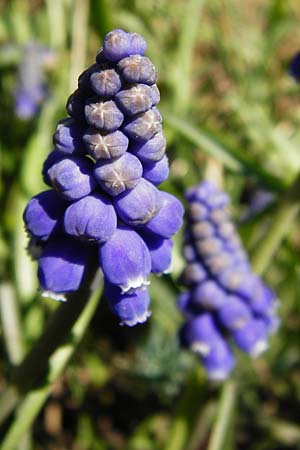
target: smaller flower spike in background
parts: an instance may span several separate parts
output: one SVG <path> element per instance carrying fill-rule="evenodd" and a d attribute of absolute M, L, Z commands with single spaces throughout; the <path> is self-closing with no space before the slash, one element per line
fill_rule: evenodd
<path fill-rule="evenodd" d="M 96 61 L 79 76 L 77 89 L 68 99 L 66 109 L 69 116 L 59 121 L 53 136 L 54 148 L 45 160 L 42 173 L 45 183 L 52 188 L 33 197 L 29 202 L 24 213 L 24 222 L 31 241 L 38 250 L 38 275 L 41 288 L 46 294 L 56 299 L 64 299 L 67 293 L 78 290 L 82 282 L 90 256 L 98 254 L 99 264 L 105 277 L 105 293 L 111 310 L 119 317 L 121 324 L 132 326 L 145 321 L 150 315 L 149 306 L 148 277 L 150 273 L 157 274 L 169 273 L 171 267 L 172 237 L 182 225 L 183 207 L 179 200 L 172 195 L 159 189 L 158 185 L 167 179 L 169 172 L 168 158 L 165 154 L 166 141 L 162 128 L 162 118 L 156 106 L 160 100 L 155 67 L 149 58 L 144 56 L 146 45 L 145 39 L 136 33 L 128 33 L 122 30 L 113 30 L 104 37 L 103 47 L 97 52 Z M 242 345 L 249 345 L 250 339 Z"/>
<path fill-rule="evenodd" d="M 198 354 L 210 379 L 223 380 L 229 376 L 235 364 L 235 359 L 231 349 L 232 342 L 241 350 L 255 357 L 262 353 L 268 346 L 268 336 L 277 330 L 278 318 L 276 314 L 277 302 L 275 294 L 260 278 L 252 272 L 248 259 L 230 217 L 228 209 L 229 197 L 212 183 L 204 180 L 200 185 L 187 190 L 186 196 L 189 206 L 183 253 L 186 259 L 187 264 L 181 276 L 181 282 L 189 290 L 180 294 L 178 306 L 187 319 L 180 332 L 182 345 Z"/>

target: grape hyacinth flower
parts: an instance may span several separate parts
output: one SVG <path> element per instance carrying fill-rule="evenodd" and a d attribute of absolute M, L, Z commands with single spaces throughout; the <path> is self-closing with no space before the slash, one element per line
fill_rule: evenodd
<path fill-rule="evenodd" d="M 232 343 L 254 358 L 268 348 L 268 336 L 277 330 L 278 318 L 276 314 L 277 302 L 274 292 L 251 270 L 250 264 L 230 217 L 228 208 L 229 198 L 212 183 L 205 180 L 199 185 L 188 190 L 186 196 L 189 205 L 187 226 L 183 251 L 186 262 L 186 266 L 181 276 L 181 282 L 188 289 L 179 295 L 179 308 L 184 315 L 186 320 L 180 331 L 182 345 L 198 354 L 209 378 L 213 380 L 225 380 L 234 368 L 235 360 L 232 350 Z"/>
<path fill-rule="evenodd" d="M 95 255 L 104 276 L 104 291 L 111 309 L 119 318 L 122 324 L 132 326 L 146 321 L 150 315 L 148 286 L 150 273 L 157 274 L 169 273 L 171 269 L 172 237 L 182 225 L 183 207 L 178 199 L 157 187 L 168 178 L 169 170 L 168 159 L 165 154 L 166 141 L 162 128 L 162 119 L 157 107 L 160 98 L 155 67 L 149 58 L 144 56 L 146 49 L 146 42 L 140 35 L 119 30 L 114 30 L 107 34 L 93 64 L 79 76 L 77 89 L 68 99 L 66 107 L 68 116 L 59 121 L 53 136 L 54 147 L 44 162 L 42 174 L 46 184 L 51 188 L 37 195 L 30 200 L 24 212 L 24 221 L 32 247 L 38 248 L 35 257 L 38 261 L 38 275 L 40 286 L 45 294 L 61 301 L 69 293 L 78 290 L 88 269 L 88 265 Z"/>
<path fill-rule="evenodd" d="M 47 95 L 47 92 L 45 80 L 45 68 L 53 63 L 54 53 L 49 49 L 32 42 L 22 48 L 22 57 L 19 65 L 17 83 L 14 91 L 15 111 L 17 117 L 23 120 L 29 120 L 37 114 L 40 104 L 44 101 Z"/>

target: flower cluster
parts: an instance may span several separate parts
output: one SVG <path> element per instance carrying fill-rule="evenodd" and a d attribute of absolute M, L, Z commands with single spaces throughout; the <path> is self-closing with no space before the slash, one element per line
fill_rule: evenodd
<path fill-rule="evenodd" d="M 176 233 L 182 224 L 183 206 L 174 196 L 157 188 L 169 175 L 168 159 L 165 154 L 166 142 L 162 127 L 162 118 L 156 106 L 159 101 L 159 91 L 156 85 L 157 75 L 153 63 L 145 56 L 146 42 L 139 34 L 115 30 L 106 35 L 103 45 L 96 57 L 96 62 L 79 76 L 77 90 L 69 97 L 66 108 L 69 116 L 58 123 L 54 136 L 54 150 L 48 155 L 43 168 L 44 181 L 52 188 L 32 198 L 25 209 L 24 216 L 27 231 L 42 250 L 38 258 L 38 277 L 42 289 L 61 298 L 67 293 L 78 289 L 82 281 L 91 252 L 97 251 L 99 263 L 105 277 L 105 293 L 111 308 L 124 324 L 131 326 L 145 321 L 149 315 L 148 277 L 150 273 L 162 274 L 170 270 L 172 244 L 171 236 Z"/>
<path fill-rule="evenodd" d="M 225 379 L 231 372 L 235 364 L 235 358 L 231 349 L 231 341 L 240 349 L 254 357 L 257 356 L 267 348 L 268 336 L 278 328 L 278 319 L 276 312 L 277 301 L 273 292 L 260 278 L 252 272 L 248 259 L 230 217 L 228 206 L 229 200 L 227 195 L 210 182 L 205 181 L 198 186 L 188 190 L 186 196 L 189 206 L 188 226 L 185 234 L 184 254 L 187 264 L 181 276 L 181 282 L 189 289 L 179 296 L 179 307 L 185 316 L 186 321 L 180 332 L 182 344 L 199 355 L 210 379 Z"/>
<path fill-rule="evenodd" d="M 44 71 L 45 67 L 52 64 L 54 55 L 51 50 L 35 43 L 31 42 L 22 49 L 22 57 L 19 65 L 17 83 L 14 91 L 15 109 L 15 113 L 20 119 L 27 120 L 35 116 L 42 101 L 46 98 L 47 92 L 44 76 Z"/>

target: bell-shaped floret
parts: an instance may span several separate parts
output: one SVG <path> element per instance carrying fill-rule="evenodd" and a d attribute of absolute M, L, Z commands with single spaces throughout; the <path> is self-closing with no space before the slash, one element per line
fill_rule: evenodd
<path fill-rule="evenodd" d="M 203 313 L 187 321 L 183 326 L 180 331 L 180 337 L 182 345 L 190 350 L 203 356 L 205 356 L 209 354 L 213 347 L 215 342 L 220 340 L 222 337 L 219 332 L 217 328 L 214 320 L 212 315 L 208 313 Z"/>
<path fill-rule="evenodd" d="M 51 167 L 57 162 L 61 160 L 65 157 L 60 151 L 53 149 L 48 155 L 43 164 L 42 173 L 43 179 L 45 183 L 49 186 L 51 186 L 51 181 L 47 173 L 49 168 Z"/>
<path fill-rule="evenodd" d="M 130 147 L 130 151 L 140 159 L 143 163 L 147 163 L 156 162 L 162 159 L 163 155 L 165 154 L 166 148 L 166 139 L 163 131 L 159 131 L 161 132 L 156 133 L 153 137 L 145 142 L 133 142 Z"/>
<path fill-rule="evenodd" d="M 120 91 L 116 94 L 114 98 L 118 106 L 124 114 L 129 116 L 133 116 L 137 114 L 143 113 L 150 109 L 155 103 L 155 100 L 152 89 L 148 85 L 142 84 L 136 84 L 138 85 L 128 86 L 127 88 Z"/>
<path fill-rule="evenodd" d="M 118 63 L 118 67 L 124 80 L 129 83 L 140 83 L 148 85 L 152 85 L 156 83 L 157 79 L 157 73 L 154 65 L 151 60 L 147 57 L 139 55 L 133 55 L 123 59 Z"/>
<path fill-rule="evenodd" d="M 88 124 L 94 127 L 99 130 L 107 132 L 111 132 L 117 130 L 121 125 L 124 119 L 124 115 L 123 114 L 116 105 L 114 101 L 110 100 L 100 100 L 96 97 L 87 100 L 84 110 L 86 120 Z"/>
<path fill-rule="evenodd" d="M 51 190 L 47 190 L 37 195 L 30 200 L 27 205 L 24 212 L 23 217 L 27 231 L 36 238 L 43 241 L 48 240 L 50 236 L 61 231 L 61 224 L 60 222 L 65 210 L 67 203 L 57 195 L 55 191 Z"/>
<path fill-rule="evenodd" d="M 84 147 L 82 139 L 83 128 L 72 118 L 67 118 L 60 121 L 57 126 L 55 133 L 53 137 L 54 144 L 56 149 L 65 154 L 69 154 L 84 155 Z"/>
<path fill-rule="evenodd" d="M 110 201 L 104 196 L 97 193 L 85 197 L 71 204 L 66 210 L 64 216 L 64 228 L 66 233 L 73 237 L 84 241 L 102 243 L 106 242 L 111 237 L 115 231 L 117 226 L 117 217 L 113 206 Z"/>
<path fill-rule="evenodd" d="M 64 158 L 53 164 L 47 171 L 47 176 L 48 176 L 52 186 L 64 199 L 72 201 L 77 200 L 91 193 L 91 191 L 96 187 L 96 182 L 92 175 L 93 163 L 87 159 L 71 157 L 69 158 Z"/>
<path fill-rule="evenodd" d="M 229 295 L 224 305 L 220 307 L 217 311 L 217 317 L 221 325 L 230 331 L 234 331 L 238 329 L 243 327 L 248 321 L 252 319 L 252 315 L 250 310 L 248 306 L 237 296 Z"/>
<path fill-rule="evenodd" d="M 143 37 L 136 33 L 127 33 L 120 29 L 116 29 L 106 34 L 103 44 L 103 53 L 104 57 L 111 61 L 116 62 L 131 55 L 137 54 L 142 55 L 145 53 L 147 47 L 146 42 Z"/>
<path fill-rule="evenodd" d="M 148 234 L 142 234 L 142 237 L 146 244 L 150 253 L 151 259 L 151 272 L 158 274 L 165 274 L 171 272 L 171 266 L 172 254 L 173 242 L 169 239 L 165 239 L 154 235 Z"/>
<path fill-rule="evenodd" d="M 66 108 L 66 109 L 69 115 L 74 119 L 78 121 L 84 121 L 85 119 L 84 111 L 86 99 L 84 92 L 83 92 L 78 89 L 72 93 L 67 101 Z"/>
<path fill-rule="evenodd" d="M 143 141 L 147 141 L 153 137 L 154 135 L 162 130 L 162 118 L 157 108 L 154 107 L 149 110 L 130 119 L 124 124 L 122 128 L 124 133 L 130 138 L 138 142 Z"/>
<path fill-rule="evenodd" d="M 265 321 L 260 319 L 253 319 L 248 321 L 245 325 L 237 330 L 233 334 L 233 338 L 236 344 L 240 349 L 254 357 L 258 356 L 265 351 L 268 347 L 268 327 Z"/>
<path fill-rule="evenodd" d="M 45 291 L 44 296 L 49 295 L 51 298 L 51 293 L 56 294 L 64 294 L 69 292 L 78 290 L 83 278 L 88 260 L 88 250 L 86 246 L 81 243 L 70 238 L 63 237 L 59 239 L 50 240 L 39 259 L 38 276 L 41 288 Z"/>
<path fill-rule="evenodd" d="M 142 178 L 132 191 L 126 191 L 114 198 L 114 204 L 118 215 L 124 222 L 130 225 L 141 225 L 146 223 L 152 219 L 158 212 L 162 204 L 160 193 L 157 188 L 147 181 Z"/>
<path fill-rule="evenodd" d="M 186 286 L 193 286 L 198 284 L 201 283 L 208 278 L 208 274 L 203 265 L 198 262 L 200 261 L 195 261 L 188 264 L 187 264 L 181 276 L 181 282 Z"/>
<path fill-rule="evenodd" d="M 225 339 L 221 338 L 215 342 L 209 354 L 201 358 L 204 367 L 206 371 L 207 375 L 210 380 L 217 381 L 221 381 L 225 380 L 229 376 L 235 365 L 235 358 L 230 347 Z"/>
<path fill-rule="evenodd" d="M 166 155 L 164 155 L 160 161 L 152 163 L 143 163 L 143 178 L 144 178 L 152 183 L 152 184 L 157 185 L 161 184 L 163 182 L 168 178 L 169 174 L 169 164 L 168 159 Z"/>
<path fill-rule="evenodd" d="M 183 206 L 179 200 L 171 194 L 159 190 L 161 203 L 161 207 L 157 214 L 148 222 L 143 227 L 145 230 L 163 237 L 165 238 L 169 238 L 177 232 L 182 226 L 184 210 Z"/>
<path fill-rule="evenodd" d="M 147 278 L 151 270 L 151 259 L 148 248 L 143 240 L 134 230 L 129 227 L 121 226 L 115 232 L 111 238 L 99 248 L 99 261 L 104 275 L 108 282 L 121 288 L 122 292 L 126 292 L 137 288 L 147 284 Z"/>
<path fill-rule="evenodd" d="M 122 293 L 121 289 L 107 282 L 105 284 L 104 293 L 110 308 L 115 315 L 121 320 L 120 325 L 126 325 L 131 327 L 146 321 L 151 314 L 149 310 L 150 299 L 148 289 L 144 287 L 133 290 L 131 293 Z"/>
<path fill-rule="evenodd" d="M 93 127 L 89 127 L 83 135 L 83 140 L 87 149 L 88 153 L 96 160 L 105 159 L 109 160 L 110 159 L 119 157 L 123 155 L 127 150 L 129 141 L 125 134 L 118 130 L 114 132 L 110 133 L 100 133 L 97 129 Z"/>
<path fill-rule="evenodd" d="M 89 77 L 90 86 L 96 94 L 102 97 L 112 97 L 120 91 L 122 85 L 122 81 L 118 73 L 111 65 L 107 64 L 103 64 L 101 65 L 95 65 L 92 71 L 90 72 Z"/>
<path fill-rule="evenodd" d="M 193 296 L 192 296 L 194 304 L 200 306 L 205 309 L 210 310 L 214 310 L 219 308 L 226 303 L 227 299 L 227 295 L 225 291 L 217 284 L 215 280 L 211 279 L 208 279 L 199 284 L 193 291 Z"/>
<path fill-rule="evenodd" d="M 97 163 L 94 169 L 94 176 L 97 181 L 104 191 L 113 196 L 116 196 L 135 187 L 140 182 L 142 175 L 142 166 L 139 159 L 129 153 L 125 153 L 120 158 L 110 161 L 101 160 Z"/>

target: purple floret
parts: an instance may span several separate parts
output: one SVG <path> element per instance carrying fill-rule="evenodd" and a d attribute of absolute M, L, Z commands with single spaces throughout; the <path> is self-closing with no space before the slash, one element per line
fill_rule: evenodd
<path fill-rule="evenodd" d="M 138 158 L 126 152 L 124 155 L 112 161 L 107 161 L 103 160 L 98 162 L 95 166 L 94 171 L 94 177 L 105 192 L 114 197 L 124 192 L 128 193 L 132 189 L 140 182 L 142 175 L 142 166 Z"/>
<path fill-rule="evenodd" d="M 98 194 L 91 194 L 71 204 L 66 210 L 64 216 L 64 229 L 67 234 L 82 241 L 91 242 L 103 243 L 110 239 L 117 227 L 117 217 L 113 205 L 105 196 Z"/>
<path fill-rule="evenodd" d="M 63 294 L 78 290 L 84 275 L 85 270 L 88 260 L 88 251 L 87 247 L 80 243 L 65 236 L 58 239 L 50 240 L 39 259 L 38 276 L 41 288 L 46 291 L 45 295 L 58 294 Z"/>
<path fill-rule="evenodd" d="M 121 289 L 107 282 L 105 282 L 104 294 L 112 311 L 120 320 L 120 325 L 126 325 L 131 327 L 146 321 L 151 314 L 149 310 L 150 298 L 148 289 L 144 287 L 135 289 L 132 293 L 122 293 Z"/>

